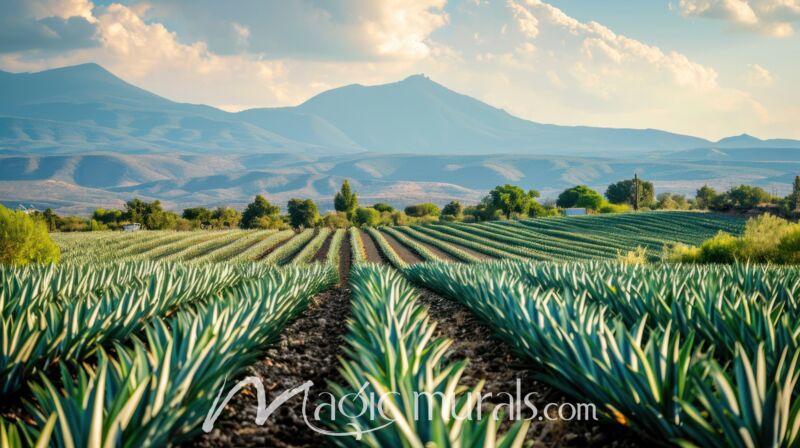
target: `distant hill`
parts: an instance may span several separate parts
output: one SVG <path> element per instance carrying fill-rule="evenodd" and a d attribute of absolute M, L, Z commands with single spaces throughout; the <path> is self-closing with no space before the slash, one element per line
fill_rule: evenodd
<path fill-rule="evenodd" d="M 230 113 L 208 106 L 173 102 L 127 83 L 96 64 L 85 64 L 34 73 L 0 73 L 0 151 L 33 151 L 42 154 L 106 151 L 121 153 L 287 153 L 336 154 L 360 152 L 446 154 L 481 154 L 520 153 L 532 155 L 595 155 L 613 157 L 657 151 L 668 152 L 710 147 L 800 147 L 800 142 L 789 140 L 760 140 L 747 136 L 732 137 L 715 143 L 699 138 L 650 129 L 618 129 L 542 124 L 522 119 L 470 97 L 454 92 L 422 75 L 415 75 L 398 82 L 374 86 L 351 85 L 324 92 L 295 107 L 253 109 L 237 113 Z"/>
<path fill-rule="evenodd" d="M 226 205 L 243 208 L 256 194 L 263 194 L 283 207 L 290 198 L 307 197 L 317 200 L 322 210 L 331 210 L 333 194 L 345 178 L 349 179 L 364 205 L 382 201 L 400 206 L 415 202 L 432 201 L 442 204 L 454 199 L 475 204 L 495 185 L 509 183 L 540 190 L 544 198 L 554 198 L 561 190 L 577 184 L 586 184 L 603 192 L 609 183 L 631 177 L 634 172 L 655 183 L 657 192 L 669 191 L 691 194 L 704 183 L 722 189 L 743 183 L 760 185 L 785 195 L 796 173 L 800 173 L 800 159 L 779 161 L 701 160 L 694 158 L 667 160 L 648 157 L 628 158 L 595 158 L 575 156 L 497 155 L 439 155 L 362 153 L 349 155 L 316 156 L 287 153 L 218 156 L 214 155 L 122 155 L 110 153 L 97 153 L 88 155 L 29 156 L 20 154 L 0 156 L 0 201 L 11 206 L 21 204 L 56 208 L 65 212 L 87 213 L 97 206 L 121 207 L 124 200 L 136 197 L 159 199 L 173 209 L 199 205 L 209 206 Z"/>
<path fill-rule="evenodd" d="M 323 209 L 329 209 L 333 193 L 344 178 L 350 179 L 365 204 L 380 200 L 399 204 L 431 200 L 442 203 L 454 199 L 475 203 L 495 184 L 513 183 L 541 190 L 545 197 L 553 197 L 563 188 L 582 183 L 603 190 L 611 182 L 637 174 L 654 181 L 658 190 L 690 193 L 705 182 L 722 189 L 738 183 L 751 183 L 782 191 L 800 170 L 800 142 L 793 140 L 763 140 L 744 134 L 715 142 L 656 130 L 617 129 L 559 126 L 532 122 L 453 91 L 421 75 L 379 86 L 350 85 L 324 92 L 295 107 L 259 108 L 232 114 L 209 106 L 177 103 L 127 83 L 94 63 L 34 73 L 0 73 L 0 201 L 11 206 L 22 204 L 56 208 L 62 212 L 87 212 L 98 206 L 119 206 L 132 196 L 162 200 L 169 207 L 229 205 L 242 206 L 259 192 L 282 204 L 291 197 L 309 197 L 319 201 Z"/>

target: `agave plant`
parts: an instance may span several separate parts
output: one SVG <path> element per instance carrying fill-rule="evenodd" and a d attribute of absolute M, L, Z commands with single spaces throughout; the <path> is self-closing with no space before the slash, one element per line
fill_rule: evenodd
<path fill-rule="evenodd" d="M 800 375 L 800 350 L 784 350 L 773 369 L 768 364 L 763 343 L 749 357 L 746 348 L 737 346 L 731 374 L 713 360 L 709 360 L 710 373 L 708 377 L 694 379 L 700 394 L 700 403 L 705 412 L 701 412 L 692 403 L 682 403 L 691 419 L 687 424 L 692 441 L 706 446 L 719 445 L 742 448 L 765 447 L 800 447 L 800 401 L 796 400 L 798 379 Z"/>
<path fill-rule="evenodd" d="M 412 447 L 435 446 L 486 446 L 517 447 L 522 445 L 527 428 L 527 422 L 518 422 L 504 435 L 498 435 L 497 423 L 493 418 L 475 419 L 477 398 L 483 383 L 470 390 L 458 384 L 467 361 L 445 363 L 444 356 L 452 342 L 443 338 L 434 337 L 435 323 L 431 321 L 424 308 L 417 304 L 413 288 L 395 271 L 371 265 L 356 265 L 351 276 L 353 317 L 349 329 L 345 354 L 340 371 L 347 383 L 347 387 L 331 385 L 333 392 L 342 402 L 344 413 L 337 413 L 329 424 L 340 434 L 349 434 L 345 437 L 334 437 L 333 442 L 343 446 L 397 446 Z M 365 403 L 371 403 L 368 412 L 358 412 Z M 371 394 L 381 398 L 377 401 L 368 399 Z"/>
<path fill-rule="evenodd" d="M 133 337 L 130 347 L 116 343 L 113 357 L 98 348 L 95 366 L 62 363 L 59 388 L 43 374 L 31 386 L 35 401 L 28 405 L 29 412 L 36 420 L 39 428 L 45 428 L 54 414 L 57 422 L 52 432 L 51 445 L 64 447 L 81 446 L 161 446 L 186 440 L 195 433 L 206 414 L 216 393 L 223 385 L 226 377 L 239 375 L 262 354 L 266 347 L 276 340 L 282 328 L 305 307 L 311 296 L 335 282 L 335 275 L 327 265 L 301 269 L 271 269 L 260 279 L 239 284 L 215 300 L 181 310 L 167 320 L 158 319 L 143 328 L 144 340 Z"/>

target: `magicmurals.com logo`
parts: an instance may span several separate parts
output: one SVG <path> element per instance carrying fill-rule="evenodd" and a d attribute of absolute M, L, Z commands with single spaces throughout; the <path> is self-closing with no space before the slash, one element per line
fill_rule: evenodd
<path fill-rule="evenodd" d="M 295 388 L 286 390 L 267 405 L 265 389 L 259 377 L 247 377 L 235 385 L 220 403 L 225 384 L 220 389 L 202 425 L 203 432 L 213 431 L 214 424 L 227 404 L 240 390 L 249 385 L 255 386 L 258 406 L 255 422 L 259 426 L 264 424 L 273 413 L 290 399 L 299 394 L 303 394 L 302 412 L 305 423 L 311 430 L 327 436 L 351 436 L 361 440 L 363 434 L 383 429 L 396 422 L 384 413 L 387 400 L 397 400 L 401 398 L 398 392 L 377 395 L 369 390 L 369 383 L 364 383 L 358 391 L 337 398 L 329 392 L 321 392 L 311 414 L 313 418 L 309 419 L 309 392 L 313 385 L 313 381 L 308 381 Z M 533 401 L 535 393 L 522 394 L 521 381 L 517 379 L 514 393 L 502 392 L 497 395 L 467 392 L 467 402 L 473 401 L 476 405 L 464 416 L 457 413 L 455 400 L 440 392 L 414 392 L 412 396 L 414 421 L 435 418 L 435 403 L 444 414 L 449 408 L 450 418 L 458 420 L 482 420 L 482 404 L 490 400 L 494 406 L 491 412 L 491 418 L 499 420 L 501 411 L 504 418 L 513 421 L 523 420 L 576 421 L 598 421 L 595 405 L 590 403 L 550 403 L 542 406 L 543 413 Z M 358 419 L 380 420 L 384 424 L 364 430 L 355 423 L 350 423 L 354 430 L 346 432 L 333 432 L 317 426 L 321 421 L 333 421 L 344 418 L 354 422 Z"/>

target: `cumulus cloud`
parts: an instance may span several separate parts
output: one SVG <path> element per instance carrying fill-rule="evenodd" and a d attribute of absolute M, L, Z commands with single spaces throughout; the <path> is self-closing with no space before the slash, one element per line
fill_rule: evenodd
<path fill-rule="evenodd" d="M 773 78 L 769 70 L 757 64 L 748 64 L 746 74 L 746 80 L 748 85 L 756 87 L 767 87 L 771 85 L 773 81 Z"/>
<path fill-rule="evenodd" d="M 0 56 L 0 68 L 13 71 L 36 70 L 95 61 L 132 83 L 177 101 L 212 104 L 232 111 L 251 107 L 295 105 L 322 91 L 349 83 L 380 84 L 423 72 L 447 86 L 535 121 L 603 126 L 652 127 L 712 137 L 744 132 L 758 133 L 761 128 L 797 129 L 794 123 L 779 123 L 749 92 L 724 85 L 715 69 L 682 54 L 627 37 L 595 21 L 580 21 L 543 0 L 463 3 L 445 10 L 444 0 L 383 1 L 349 0 L 274 2 L 243 0 L 235 8 L 210 0 L 94 5 L 87 0 L 0 0 L 17 2 L 16 16 L 38 23 L 79 21 L 90 28 L 89 45 L 56 47 L 59 51 L 44 52 L 41 42 L 24 44 L 20 35 Z M 738 77 L 743 88 L 765 94 L 778 89 L 760 89 L 773 81 L 770 72 L 754 64 Z M 0 27 L 0 52 L 8 41 Z M 69 34 L 50 24 L 60 38 Z M 775 117 L 791 115 L 774 112 Z"/>
<path fill-rule="evenodd" d="M 680 0 L 679 7 L 681 14 L 688 17 L 702 17 L 725 20 L 738 29 L 756 31 L 777 37 L 788 37 L 794 33 L 793 22 L 800 21 L 800 0 Z"/>
<path fill-rule="evenodd" d="M 94 39 L 96 29 L 91 12 L 93 4 L 85 0 L 2 0 L 3 11 L 0 17 L 0 53 L 27 51 L 54 52 L 94 46 L 98 43 Z"/>
<path fill-rule="evenodd" d="M 623 35 L 598 22 L 579 20 L 542 0 L 509 0 L 504 5 L 509 17 L 505 17 L 498 11 L 482 11 L 481 17 L 496 16 L 497 24 L 512 21 L 506 34 L 480 34 L 488 39 L 474 57 L 478 67 L 461 68 L 464 74 L 448 74 L 456 80 L 453 87 L 476 90 L 481 98 L 508 107 L 511 112 L 537 121 L 605 126 L 657 127 L 690 134 L 720 136 L 733 129 L 753 129 L 753 123 L 761 124 L 770 119 L 768 111 L 746 91 L 722 85 L 717 70 L 676 51 L 668 50 Z M 485 27 L 496 30 L 496 23 L 486 23 Z"/>
<path fill-rule="evenodd" d="M 150 4 L 148 16 L 156 19 L 169 18 L 170 24 L 175 26 L 183 40 L 206 42 L 210 50 L 223 54 L 237 53 L 240 49 L 238 33 L 232 33 L 227 28 L 232 22 L 249 30 L 249 51 L 273 57 L 296 57 L 356 60 L 405 57 L 410 58 L 421 58 L 429 55 L 434 45 L 429 38 L 430 34 L 447 23 L 448 17 L 444 10 L 446 0 L 347 0 L 272 2 L 257 0 L 243 0 L 236 3 L 236 7 L 216 0 L 197 0 L 190 2 L 179 0 L 164 0 Z"/>

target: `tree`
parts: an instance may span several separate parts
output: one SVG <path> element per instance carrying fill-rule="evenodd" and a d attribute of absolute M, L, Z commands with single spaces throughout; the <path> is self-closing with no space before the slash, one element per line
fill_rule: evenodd
<path fill-rule="evenodd" d="M 32 218 L 23 212 L 10 210 L 0 205 L 0 264 L 7 264 L 22 265 L 30 263 L 49 263 L 58 262 L 60 255 L 59 247 L 51 240 L 47 230 L 47 224 L 42 220 Z"/>
<path fill-rule="evenodd" d="M 745 185 L 740 185 L 729 190 L 725 195 L 729 204 L 736 209 L 750 209 L 756 207 L 760 204 L 772 201 L 772 196 L 762 188 Z"/>
<path fill-rule="evenodd" d="M 182 218 L 192 221 L 196 221 L 202 225 L 208 225 L 211 218 L 211 211 L 204 207 L 197 207 L 191 208 L 184 209 L 182 214 Z"/>
<path fill-rule="evenodd" d="M 608 186 L 605 195 L 609 202 L 616 204 L 627 204 L 634 205 L 634 179 L 630 179 L 617 182 Z M 639 183 L 639 207 L 647 207 L 652 205 L 655 200 L 654 188 L 653 183 L 637 178 Z"/>
<path fill-rule="evenodd" d="M 288 203 L 288 211 L 290 218 L 290 223 L 293 228 L 313 228 L 319 219 L 318 209 L 315 203 L 310 199 L 300 200 L 302 199 L 291 199 Z"/>
<path fill-rule="evenodd" d="M 458 218 L 462 216 L 464 208 L 458 201 L 451 201 L 450 203 L 446 204 L 442 210 L 442 215 L 452 216 Z"/>
<path fill-rule="evenodd" d="M 717 197 L 717 193 L 714 188 L 705 185 L 697 190 L 695 198 L 696 203 L 698 208 L 703 209 L 707 209 L 711 207 Z"/>
<path fill-rule="evenodd" d="M 278 217 L 279 220 L 280 209 L 277 205 L 272 205 L 263 195 L 256 195 L 252 203 L 248 204 L 241 216 L 240 227 L 245 229 L 252 228 L 257 228 L 256 222 L 261 218 L 268 217 L 271 221 Z"/>
<path fill-rule="evenodd" d="M 147 229 L 154 230 L 160 230 L 174 228 L 178 217 L 175 213 L 165 212 L 162 208 L 160 201 L 157 200 L 150 203 L 141 201 L 138 197 L 126 203 L 126 210 L 123 214 L 123 219 L 135 223 L 139 223 Z"/>
<path fill-rule="evenodd" d="M 237 210 L 229 207 L 218 207 L 211 213 L 208 225 L 211 227 L 216 229 L 227 228 L 231 229 L 237 227 L 240 223 L 242 216 Z M 279 207 L 274 208 L 278 209 L 278 213 L 263 216 L 258 219 L 264 219 L 264 218 L 280 222 L 279 211 Z M 261 225 L 256 225 L 257 228 L 278 228 L 274 226 L 264 227 Z"/>
<path fill-rule="evenodd" d="M 337 192 L 334 198 L 334 207 L 336 211 L 343 212 L 347 214 L 350 218 L 358 206 L 358 201 L 357 194 L 352 192 L 348 180 L 345 178 L 339 192 Z"/>
<path fill-rule="evenodd" d="M 790 206 L 794 212 L 800 212 L 800 176 L 796 176 L 793 185 L 793 191 L 791 195 L 791 202 Z"/>
<path fill-rule="evenodd" d="M 536 190 L 530 190 L 526 193 L 522 188 L 513 185 L 507 184 L 506 185 L 498 186 L 490 192 L 488 197 L 484 199 L 484 204 L 489 210 L 490 214 L 494 214 L 494 211 L 499 210 L 504 214 L 506 218 L 511 218 L 512 213 L 516 213 L 522 215 L 527 215 L 539 194 Z"/>
<path fill-rule="evenodd" d="M 604 201 L 601 195 L 594 190 L 584 185 L 579 185 L 568 189 L 560 194 L 556 203 L 560 207 L 565 208 L 578 207 L 597 210 L 603 205 Z"/>
<path fill-rule="evenodd" d="M 423 203 L 419 204 L 410 205 L 405 208 L 405 212 L 408 216 L 415 217 L 419 218 L 420 217 L 432 216 L 437 217 L 442 213 L 439 208 L 436 204 L 430 203 Z"/>
<path fill-rule="evenodd" d="M 371 207 L 375 209 L 382 213 L 384 212 L 388 212 L 390 213 L 395 211 L 395 210 L 391 205 L 384 203 L 377 203 Z"/>
<path fill-rule="evenodd" d="M 354 217 L 354 223 L 359 226 L 366 227 L 373 227 L 379 225 L 381 222 L 381 215 L 379 211 L 373 208 L 363 208 L 359 207 L 355 212 Z"/>

